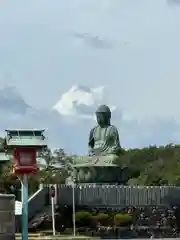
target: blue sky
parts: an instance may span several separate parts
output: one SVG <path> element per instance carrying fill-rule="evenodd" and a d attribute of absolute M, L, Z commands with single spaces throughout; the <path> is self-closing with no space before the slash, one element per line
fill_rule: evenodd
<path fill-rule="evenodd" d="M 138 118 L 159 116 L 163 117 L 168 116 L 180 121 L 179 103 L 180 99 L 179 81 L 180 73 L 180 6 L 171 4 L 169 0 L 75 0 L 47 0 L 15 1 L 5 0 L 1 2 L 0 13 L 0 77 L 1 81 L 15 85 L 28 103 L 39 108 L 44 108 L 53 106 L 63 92 L 67 91 L 73 84 L 81 84 L 93 87 L 104 85 L 108 90 L 108 96 L 114 104 Z"/>

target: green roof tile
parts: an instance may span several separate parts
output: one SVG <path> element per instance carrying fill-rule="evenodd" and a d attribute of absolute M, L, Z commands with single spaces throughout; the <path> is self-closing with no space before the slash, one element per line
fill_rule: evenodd
<path fill-rule="evenodd" d="M 29 129 L 30 130 L 22 129 L 16 130 L 6 130 L 7 134 L 6 139 L 7 146 L 41 146 L 39 147 L 47 146 L 47 143 L 45 138 L 43 134 L 43 131 L 45 130 Z"/>
<path fill-rule="evenodd" d="M 46 144 L 44 140 L 42 140 L 42 137 L 38 138 L 32 137 L 25 137 L 21 136 L 23 137 L 13 137 L 8 140 L 7 138 L 7 145 L 10 146 L 28 146 L 26 145 L 33 146 L 45 146 Z"/>

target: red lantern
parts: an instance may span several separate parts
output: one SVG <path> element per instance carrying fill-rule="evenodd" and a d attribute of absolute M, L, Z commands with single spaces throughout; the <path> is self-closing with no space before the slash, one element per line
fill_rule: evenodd
<path fill-rule="evenodd" d="M 36 155 L 36 148 L 26 147 L 19 147 L 14 150 L 13 159 L 13 172 L 17 175 L 28 174 L 37 172 Z"/>

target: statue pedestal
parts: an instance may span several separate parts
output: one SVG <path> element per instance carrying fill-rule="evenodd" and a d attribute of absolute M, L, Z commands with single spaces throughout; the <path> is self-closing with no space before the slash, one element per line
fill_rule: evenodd
<path fill-rule="evenodd" d="M 122 184 L 126 182 L 128 177 L 127 173 L 127 169 L 123 169 L 120 167 L 116 165 L 110 164 L 112 165 L 94 165 L 86 164 L 88 165 L 82 164 L 84 165 L 78 164 L 74 166 L 75 171 L 74 176 L 77 183 L 105 183 L 110 184 L 115 183 Z"/>

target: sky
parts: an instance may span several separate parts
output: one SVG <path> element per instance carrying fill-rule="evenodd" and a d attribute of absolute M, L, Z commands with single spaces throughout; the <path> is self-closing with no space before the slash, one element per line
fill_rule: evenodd
<path fill-rule="evenodd" d="M 180 100 L 179 86 L 180 82 L 180 30 L 179 26 L 180 18 L 180 5 L 177 0 L 106 0 L 55 0 L 51 1 L 47 0 L 16 1 L 2 0 L 0 10 L 0 82 L 5 82 L 14 85 L 30 105 L 39 108 L 48 108 L 54 105 L 63 93 L 70 89 L 72 85 L 81 84 L 91 87 L 105 86 L 108 91 L 108 96 L 113 104 L 117 105 L 131 115 L 137 118 L 170 117 L 180 122 L 179 104 Z"/>

